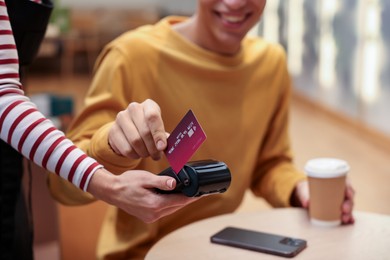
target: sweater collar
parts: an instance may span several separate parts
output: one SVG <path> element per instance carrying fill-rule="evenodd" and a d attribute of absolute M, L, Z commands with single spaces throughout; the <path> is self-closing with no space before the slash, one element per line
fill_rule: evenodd
<path fill-rule="evenodd" d="M 197 58 L 211 62 L 217 63 L 224 66 L 233 67 L 240 65 L 243 61 L 244 53 L 243 48 L 236 54 L 232 56 L 227 56 L 216 53 L 200 47 L 187 39 L 177 32 L 173 30 L 172 25 L 176 23 L 181 22 L 189 18 L 188 17 L 176 16 L 168 16 L 160 21 L 157 25 L 159 27 L 163 27 L 168 34 L 168 39 L 171 38 L 172 40 L 172 47 L 182 51 L 185 53 L 192 53 Z"/>

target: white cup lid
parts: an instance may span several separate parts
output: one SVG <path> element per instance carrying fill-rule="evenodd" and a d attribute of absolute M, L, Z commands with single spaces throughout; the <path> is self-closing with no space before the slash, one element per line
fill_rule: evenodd
<path fill-rule="evenodd" d="M 346 175 L 347 173 L 350 169 L 350 167 L 346 161 L 338 159 L 332 158 L 315 158 L 317 159 L 312 159 L 307 162 L 304 168 L 306 173 L 309 177 L 324 178 L 331 178 L 340 177 Z"/>

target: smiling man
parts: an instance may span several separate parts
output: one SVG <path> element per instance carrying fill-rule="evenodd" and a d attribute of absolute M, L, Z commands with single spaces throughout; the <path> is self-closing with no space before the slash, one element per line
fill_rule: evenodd
<path fill-rule="evenodd" d="M 202 198 L 155 222 L 147 224 L 115 208 L 110 209 L 102 230 L 98 248 L 98 258 L 111 259 L 141 259 L 150 247 L 159 239 L 168 233 L 184 225 L 209 217 L 234 211 L 240 204 L 247 190 L 251 189 L 257 196 L 263 197 L 274 207 L 299 206 L 307 207 L 309 201 L 307 195 L 307 184 L 304 174 L 294 168 L 288 132 L 288 115 L 291 84 L 286 65 L 284 50 L 278 45 L 271 44 L 258 37 L 246 37 L 247 32 L 259 21 L 265 6 L 265 0 L 199 0 L 195 14 L 191 17 L 167 17 L 156 24 L 142 27 L 124 34 L 109 44 L 99 57 L 92 85 L 86 100 L 86 106 L 71 128 L 69 136 L 73 141 L 111 171 L 118 174 L 128 169 L 140 169 L 158 173 L 168 167 L 167 160 L 160 154 L 166 147 L 166 131 L 172 131 L 183 115 L 191 108 L 207 134 L 207 139 L 191 160 L 214 159 L 225 162 L 231 170 L 232 182 L 227 192 Z M 52 182 L 58 182 L 56 187 L 62 186 L 63 190 L 68 189 L 68 196 L 62 200 L 81 204 L 87 201 L 89 197 L 52 175 Z M 348 185 L 341 218 L 344 223 L 352 223 L 353 191 Z"/>

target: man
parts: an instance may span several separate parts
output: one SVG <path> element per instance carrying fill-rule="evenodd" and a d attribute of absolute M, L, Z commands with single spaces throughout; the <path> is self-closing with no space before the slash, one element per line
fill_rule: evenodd
<path fill-rule="evenodd" d="M 264 197 L 269 203 L 276 207 L 308 205 L 306 177 L 293 166 L 291 149 L 288 134 L 288 114 L 291 86 L 283 50 L 280 46 L 270 44 L 261 39 L 246 37 L 247 32 L 261 18 L 265 5 L 265 0 L 199 0 L 195 14 L 188 19 L 183 17 L 168 17 L 153 26 L 146 26 L 125 34 L 108 45 L 98 60 L 96 72 L 86 102 L 86 107 L 71 128 L 69 135 L 74 142 L 111 171 L 118 174 L 126 169 L 141 169 L 157 173 L 169 166 L 161 153 L 166 147 L 167 131 L 171 131 L 189 108 L 193 110 L 207 135 L 207 139 L 191 160 L 214 158 L 225 162 L 231 170 L 233 182 L 226 193 L 205 197 L 152 224 L 147 224 L 115 208 L 111 208 L 107 220 L 102 229 L 98 250 L 98 258 L 111 259 L 129 259 L 142 258 L 155 241 L 179 227 L 204 218 L 234 211 L 241 202 L 246 190 L 250 188 L 256 195 Z M 342 219 L 343 223 L 353 223 L 352 209 L 353 189 L 348 185 Z M 60 180 L 52 177 L 51 182 L 59 185 L 65 190 L 62 195 L 79 193 L 77 198 L 73 197 L 72 203 L 83 203 L 88 197 Z M 68 200 L 69 196 L 57 195 L 60 201 Z"/>

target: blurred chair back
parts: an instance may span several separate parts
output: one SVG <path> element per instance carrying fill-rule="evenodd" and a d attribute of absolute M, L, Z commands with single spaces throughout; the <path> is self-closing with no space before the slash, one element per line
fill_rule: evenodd
<path fill-rule="evenodd" d="M 73 76 L 75 65 L 77 55 L 85 54 L 87 58 L 87 63 L 89 72 L 92 71 L 96 58 L 100 50 L 99 31 L 97 14 L 91 10 L 70 10 L 70 24 L 68 32 L 65 33 L 63 37 L 62 68 L 62 76 Z"/>

